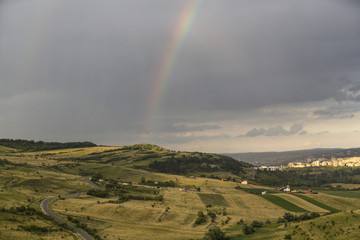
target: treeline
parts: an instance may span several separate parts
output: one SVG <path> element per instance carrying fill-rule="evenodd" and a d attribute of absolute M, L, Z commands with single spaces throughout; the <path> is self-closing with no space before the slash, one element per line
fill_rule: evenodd
<path fill-rule="evenodd" d="M 237 175 L 244 173 L 243 169 L 247 167 L 251 167 L 252 165 L 246 163 L 240 162 L 229 157 L 223 156 L 218 156 L 217 158 L 212 155 L 203 154 L 205 155 L 197 157 L 193 156 L 186 156 L 184 155 L 180 158 L 175 158 L 167 159 L 164 161 L 152 161 L 148 166 L 149 169 L 155 171 L 166 173 L 177 174 L 185 174 L 193 172 L 208 172 L 227 171 Z"/>
<path fill-rule="evenodd" d="M 0 212 L 7 213 L 17 214 L 22 215 L 34 215 L 38 214 L 43 215 L 43 213 L 39 211 L 32 207 L 26 206 L 22 206 L 18 207 L 12 207 L 8 209 L 4 208 L 6 207 L 1 207 L 0 210 Z"/>
<path fill-rule="evenodd" d="M 281 216 L 278 220 L 278 223 L 295 222 L 310 220 L 316 218 L 320 217 L 320 214 L 315 212 L 313 212 L 309 213 L 311 214 L 305 213 L 301 215 L 294 215 L 288 212 L 286 212 L 282 218 Z"/>
<path fill-rule="evenodd" d="M 86 141 L 84 142 L 67 142 L 63 143 L 59 142 L 53 142 L 35 141 L 31 140 L 13 139 L 0 139 L 0 145 L 11 148 L 13 148 L 24 151 L 36 151 L 53 150 L 58 149 L 75 148 L 92 147 L 97 146 L 97 145 L 91 142 Z"/>
<path fill-rule="evenodd" d="M 165 182 L 150 180 L 146 180 L 145 177 L 142 177 L 141 180 L 142 181 L 138 184 L 150 186 L 163 187 L 176 187 L 176 186 L 175 182 L 170 180 L 171 181 L 165 181 Z"/>

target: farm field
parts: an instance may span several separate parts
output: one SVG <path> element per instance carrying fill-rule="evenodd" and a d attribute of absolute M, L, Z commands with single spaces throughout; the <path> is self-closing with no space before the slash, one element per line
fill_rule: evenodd
<path fill-rule="evenodd" d="M 272 203 L 275 204 L 284 209 L 287 211 L 294 212 L 306 212 L 308 211 L 296 205 L 289 201 L 288 201 L 282 197 L 278 196 L 278 194 L 276 195 L 262 195 L 260 196 Z"/>
<path fill-rule="evenodd" d="M 352 191 L 346 190 L 348 191 L 329 190 L 321 190 L 321 192 L 327 194 L 337 196 L 349 198 L 359 198 L 360 200 L 360 191 Z"/>
<path fill-rule="evenodd" d="M 339 210 L 331 207 L 312 198 L 301 194 L 296 194 L 295 196 L 304 200 L 308 202 L 321 208 L 333 213 L 339 212 Z"/>
<path fill-rule="evenodd" d="M 328 209 L 324 208 L 326 205 L 321 205 L 322 207 L 318 206 L 321 204 L 314 204 L 319 202 L 311 201 L 310 201 L 304 196 L 306 198 L 302 198 L 302 195 L 296 196 L 295 196 L 291 194 L 277 194 L 277 196 L 278 196 L 289 202 L 294 204 L 297 206 L 301 206 L 301 207 L 309 212 L 316 212 L 323 213 L 327 213 L 329 212 Z"/>

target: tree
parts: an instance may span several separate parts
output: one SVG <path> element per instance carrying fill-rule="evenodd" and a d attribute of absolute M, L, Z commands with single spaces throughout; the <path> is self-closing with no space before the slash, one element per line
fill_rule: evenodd
<path fill-rule="evenodd" d="M 206 222 L 206 218 L 203 212 L 201 211 L 198 212 L 198 217 L 195 222 L 196 225 L 198 225 Z"/>
<path fill-rule="evenodd" d="M 295 220 L 295 216 L 292 214 L 288 212 L 286 212 L 283 217 L 286 221 L 291 222 Z"/>
<path fill-rule="evenodd" d="M 261 228 L 263 226 L 263 222 L 256 220 L 255 220 L 251 223 L 251 227 L 256 228 Z"/>
<path fill-rule="evenodd" d="M 254 233 L 255 231 L 253 227 L 249 226 L 246 224 L 243 225 L 243 229 L 242 229 L 244 234 L 247 235 Z"/>
<path fill-rule="evenodd" d="M 95 174 L 91 177 L 91 181 L 93 182 L 97 182 L 98 180 L 103 178 L 103 175 L 101 173 L 97 173 Z"/>
<path fill-rule="evenodd" d="M 203 238 L 203 240 L 228 240 L 229 238 L 225 236 L 225 234 L 226 233 L 222 232 L 220 228 L 216 226 L 212 226 L 209 230 L 205 235 Z"/>

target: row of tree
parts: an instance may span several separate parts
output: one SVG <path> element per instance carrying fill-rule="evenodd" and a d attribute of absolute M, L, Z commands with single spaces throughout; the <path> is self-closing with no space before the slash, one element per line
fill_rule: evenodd
<path fill-rule="evenodd" d="M 0 139 L 0 145 L 11 148 L 14 148 L 18 150 L 27 151 L 34 151 L 53 150 L 58 149 L 75 148 L 92 147 L 97 146 L 97 145 L 91 142 L 86 141 L 84 142 L 67 142 L 63 143 L 59 142 L 53 142 L 35 141 L 31 140 L 13 139 Z"/>
<path fill-rule="evenodd" d="M 199 157 L 190 156 L 188 157 L 184 156 L 181 158 L 174 158 L 166 159 L 163 161 L 153 161 L 148 165 L 148 169 L 160 172 L 176 174 L 185 174 L 193 172 L 208 172 L 227 171 L 237 175 L 244 172 L 244 168 L 252 166 L 246 163 L 240 162 L 229 157 L 223 156 L 219 156 L 216 158 L 211 155 L 204 154 L 203 156 Z"/>

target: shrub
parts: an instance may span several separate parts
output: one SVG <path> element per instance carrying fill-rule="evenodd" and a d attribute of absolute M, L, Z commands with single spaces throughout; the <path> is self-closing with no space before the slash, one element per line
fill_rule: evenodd
<path fill-rule="evenodd" d="M 251 227 L 256 228 L 261 228 L 263 226 L 263 222 L 256 220 L 255 220 L 251 223 Z"/>
<path fill-rule="evenodd" d="M 205 235 L 203 238 L 203 240 L 227 240 L 230 239 L 226 237 L 224 232 L 222 232 L 220 228 L 216 226 L 212 226 L 209 230 Z"/>
<path fill-rule="evenodd" d="M 244 234 L 247 235 L 254 233 L 255 231 L 253 227 L 249 226 L 246 224 L 244 224 L 242 229 Z"/>
<path fill-rule="evenodd" d="M 206 222 L 206 218 L 202 211 L 199 211 L 198 213 L 198 217 L 195 222 L 196 225 L 198 225 Z"/>

